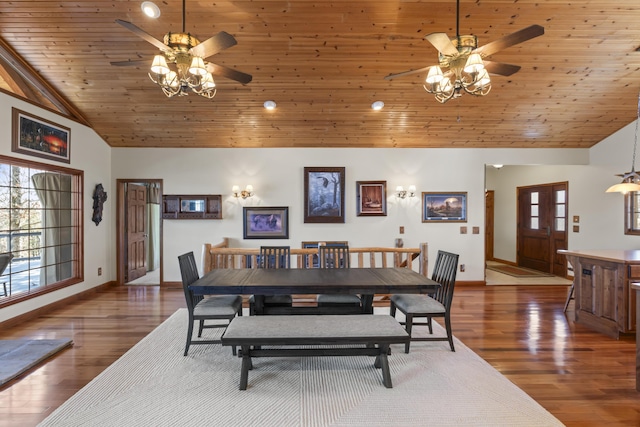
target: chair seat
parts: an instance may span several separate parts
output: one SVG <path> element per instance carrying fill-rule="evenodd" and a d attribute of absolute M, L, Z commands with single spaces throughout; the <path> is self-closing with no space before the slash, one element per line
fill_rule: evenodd
<path fill-rule="evenodd" d="M 291 306 L 293 299 L 291 295 L 266 295 L 264 301 L 265 305 Z M 250 304 L 255 304 L 255 297 L 253 294 L 249 299 Z"/>
<path fill-rule="evenodd" d="M 212 316 L 220 316 L 221 318 L 234 317 L 239 310 L 242 304 L 242 297 L 239 295 L 221 295 L 217 296 L 208 297 L 199 302 L 193 309 L 194 317 L 205 316 L 209 317 Z"/>
<path fill-rule="evenodd" d="M 319 306 L 336 305 L 346 305 L 361 306 L 361 300 L 358 295 L 350 294 L 321 294 L 317 296 L 317 302 Z"/>
<path fill-rule="evenodd" d="M 396 294 L 391 296 L 391 300 L 399 310 L 405 313 L 418 314 L 438 314 L 440 313 L 445 314 L 446 310 L 443 304 L 432 298 L 425 295 L 403 294 Z"/>

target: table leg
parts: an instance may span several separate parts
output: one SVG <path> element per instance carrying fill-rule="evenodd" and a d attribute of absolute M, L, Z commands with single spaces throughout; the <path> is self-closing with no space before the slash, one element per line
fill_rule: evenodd
<path fill-rule="evenodd" d="M 250 350 L 250 346 L 246 346 L 242 345 L 242 360 L 240 381 L 239 388 L 241 390 L 246 390 L 248 381 L 248 371 L 252 368 L 252 364 Z"/>
<path fill-rule="evenodd" d="M 386 388 L 392 388 L 392 382 L 388 362 L 388 358 L 389 344 L 379 344 L 380 352 L 376 358 L 375 364 L 376 368 L 381 368 L 382 372 L 383 383 Z"/>
<path fill-rule="evenodd" d="M 265 305 L 264 303 L 265 299 L 265 295 L 254 295 L 254 310 L 256 315 L 263 315 L 264 313 L 264 309 Z"/>
<path fill-rule="evenodd" d="M 373 314 L 373 299 L 374 295 L 372 294 L 364 294 L 361 296 L 362 304 L 362 313 L 365 314 Z"/>

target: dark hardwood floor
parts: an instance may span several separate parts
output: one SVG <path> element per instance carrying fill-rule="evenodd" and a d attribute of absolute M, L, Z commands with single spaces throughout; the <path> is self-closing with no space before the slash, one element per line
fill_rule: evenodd
<path fill-rule="evenodd" d="M 458 286 L 455 292 L 453 314 L 453 329 L 456 336 L 568 426 L 640 426 L 640 395 L 635 389 L 635 337 L 628 336 L 615 340 L 573 323 L 571 308 L 565 316 L 563 308 L 568 288 L 564 286 Z M 175 311 L 184 305 L 184 294 L 178 289 L 161 290 L 154 286 L 125 286 L 112 288 L 49 313 L 25 324 L 0 332 L 0 339 L 71 337 L 74 341 L 74 346 L 59 353 L 42 366 L 34 369 L 0 389 L 0 426 L 34 426 L 90 381 Z"/>

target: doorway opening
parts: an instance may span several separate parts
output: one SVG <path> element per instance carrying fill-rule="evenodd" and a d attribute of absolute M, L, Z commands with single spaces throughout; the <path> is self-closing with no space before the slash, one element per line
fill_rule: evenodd
<path fill-rule="evenodd" d="M 566 278 L 567 270 L 567 265 L 565 256 L 558 254 L 558 250 L 567 249 L 568 241 L 567 225 L 568 197 L 568 182 L 559 182 L 557 183 L 536 185 L 517 188 L 517 262 L 518 266 L 524 267 Z"/>
<path fill-rule="evenodd" d="M 162 179 L 117 179 L 117 284 L 161 285 L 163 281 L 162 254 L 163 250 L 161 210 L 162 198 Z"/>

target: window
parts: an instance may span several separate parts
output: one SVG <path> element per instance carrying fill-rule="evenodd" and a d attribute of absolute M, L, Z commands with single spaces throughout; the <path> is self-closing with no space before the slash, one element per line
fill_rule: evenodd
<path fill-rule="evenodd" d="M 530 205 L 530 229 L 538 230 L 540 226 L 539 223 L 540 210 L 538 192 L 531 192 Z"/>
<path fill-rule="evenodd" d="M 83 172 L 68 168 L 0 156 L 0 253 L 11 253 L 13 258 L 0 277 L 0 282 L 5 282 L 7 292 L 4 296 L 4 287 L 0 287 L 0 305 L 26 299 L 51 290 L 83 281 L 82 202 Z"/>
<path fill-rule="evenodd" d="M 625 234 L 630 235 L 640 235 L 640 192 L 630 192 L 624 195 L 625 201 Z"/>
<path fill-rule="evenodd" d="M 555 193 L 555 202 L 554 225 L 554 231 L 564 232 L 566 229 L 566 217 L 567 213 L 566 204 L 566 190 L 556 190 Z"/>

